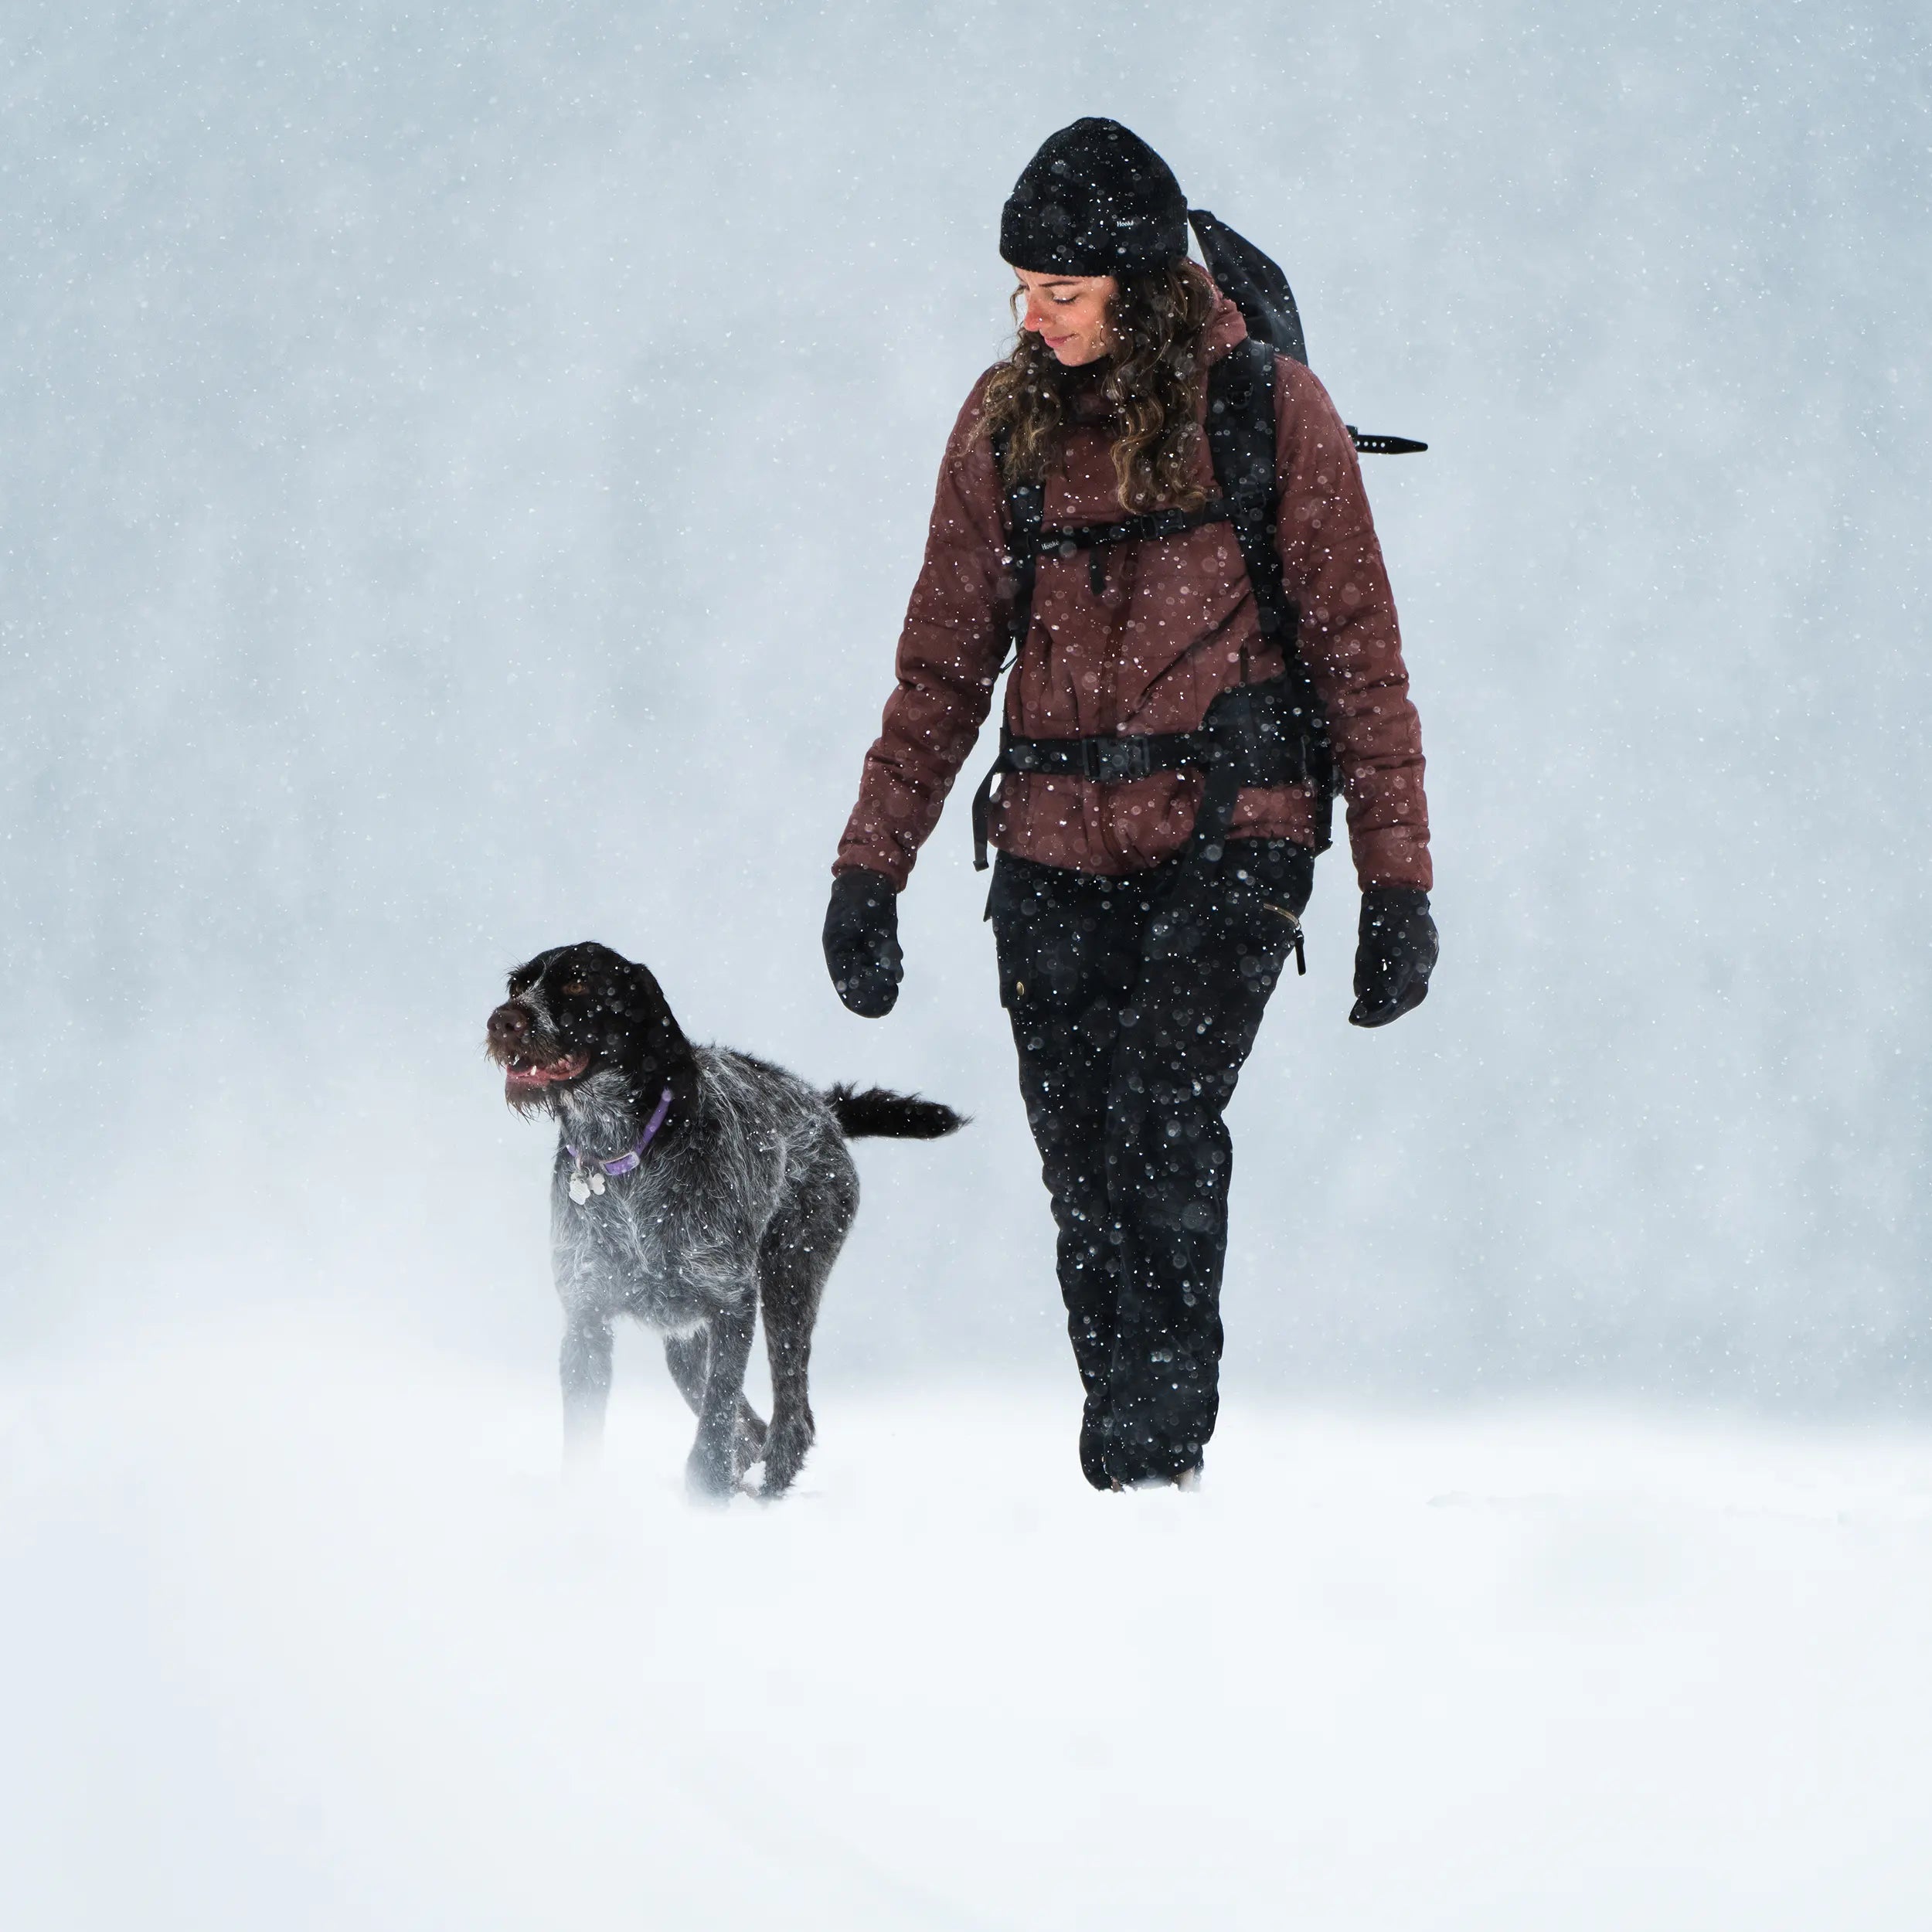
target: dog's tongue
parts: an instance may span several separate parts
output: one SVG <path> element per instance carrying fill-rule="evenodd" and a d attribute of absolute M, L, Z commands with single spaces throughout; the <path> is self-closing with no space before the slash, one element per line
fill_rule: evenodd
<path fill-rule="evenodd" d="M 588 1054 L 577 1053 L 543 1066 L 514 1066 L 508 1070 L 508 1079 L 518 1084 L 541 1085 L 573 1079 L 587 1066 Z"/>

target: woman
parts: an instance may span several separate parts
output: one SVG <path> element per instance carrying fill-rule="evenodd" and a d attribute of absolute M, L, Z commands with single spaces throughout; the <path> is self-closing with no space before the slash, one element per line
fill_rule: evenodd
<path fill-rule="evenodd" d="M 840 997 L 868 1017 L 890 1010 L 901 975 L 895 900 L 984 720 L 1011 629 L 1018 656 L 1005 696 L 1001 787 L 987 821 L 998 856 L 988 903 L 1025 1099 L 1059 1230 L 1059 1273 L 1086 1400 L 1079 1453 L 1096 1488 L 1196 1481 L 1216 1417 L 1230 1145 L 1223 1115 L 1310 896 L 1315 854 L 1325 845 L 1328 785 L 1321 760 L 1223 769 L 1219 827 L 1208 824 L 1212 782 L 1199 764 L 1233 702 L 1276 706 L 1304 668 L 1326 717 L 1322 751 L 1341 786 L 1362 898 L 1353 1022 L 1383 1025 L 1421 1002 L 1436 956 L 1422 755 L 1391 597 L 1349 436 L 1318 381 L 1289 357 L 1274 358 L 1274 550 L 1299 626 L 1267 621 L 1222 506 L 1206 418 L 1218 362 L 1253 362 L 1240 312 L 1188 258 L 1186 200 L 1163 161 L 1117 123 L 1084 119 L 1050 138 L 1022 174 L 1002 215 L 1001 252 L 1016 275 L 1020 335 L 1010 357 L 975 384 L 945 451 L 925 559 L 898 648 L 897 677 L 837 859 L 825 950 Z M 1030 574 L 1007 526 L 1030 500 L 1050 539 Z M 1130 542 L 1091 531 L 1161 512 Z"/>

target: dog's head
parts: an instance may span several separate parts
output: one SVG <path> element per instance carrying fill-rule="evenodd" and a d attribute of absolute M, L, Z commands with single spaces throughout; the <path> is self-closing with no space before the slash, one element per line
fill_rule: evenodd
<path fill-rule="evenodd" d="M 621 1082 L 629 1099 L 643 1096 L 653 1102 L 667 1084 L 682 1097 L 695 1066 L 692 1053 L 651 972 L 599 944 L 587 942 L 547 950 L 512 971 L 507 998 L 489 1016 L 486 1050 L 505 1071 L 505 1100 L 519 1111 L 563 1113 L 577 1106 L 617 1099 L 609 1090 Z"/>

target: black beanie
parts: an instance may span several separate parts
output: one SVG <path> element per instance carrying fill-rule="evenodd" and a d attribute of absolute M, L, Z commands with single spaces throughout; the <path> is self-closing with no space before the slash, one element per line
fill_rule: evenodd
<path fill-rule="evenodd" d="M 1146 143 L 1114 121 L 1089 117 L 1077 121 L 1049 137 L 1022 172 L 1002 212 L 1000 254 L 1011 266 L 1033 273 L 1097 276 L 1168 264 L 1185 258 L 1188 244 L 1187 202 L 1171 168 Z"/>

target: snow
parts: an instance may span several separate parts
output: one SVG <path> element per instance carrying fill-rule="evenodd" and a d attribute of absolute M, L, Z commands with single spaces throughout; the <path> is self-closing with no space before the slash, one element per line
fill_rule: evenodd
<path fill-rule="evenodd" d="M 647 1341 L 628 1346 L 603 1467 L 566 1481 L 548 1373 L 465 1363 L 376 1324 L 307 1315 L 174 1330 L 16 1364 L 0 1387 L 0 1642 L 7 1730 L 0 1834 L 12 1925 L 62 1928 L 710 1927 L 1512 1928 L 1917 1927 L 1932 1908 L 1924 1614 L 1932 1580 L 1932 1433 L 1869 1425 L 1804 1429 L 1600 1408 L 1326 1411 L 1232 1403 L 1199 1495 L 1092 1495 L 1073 1468 L 1070 1391 L 985 1383 L 819 1390 L 820 1447 L 791 1500 L 702 1510 L 681 1494 L 686 1422 Z"/>

